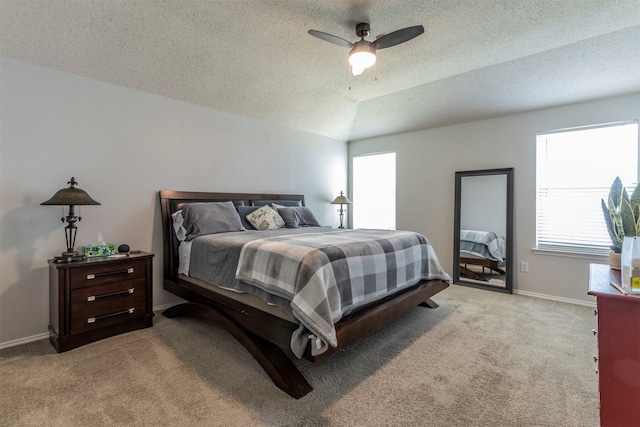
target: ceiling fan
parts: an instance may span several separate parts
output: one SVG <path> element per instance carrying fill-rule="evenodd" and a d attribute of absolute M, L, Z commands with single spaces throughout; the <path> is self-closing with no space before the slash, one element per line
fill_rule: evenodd
<path fill-rule="evenodd" d="M 349 56 L 349 62 L 352 68 L 352 72 L 354 76 L 360 75 L 367 68 L 373 65 L 376 60 L 376 50 L 387 48 L 403 43 L 418 36 L 424 32 L 424 27 L 421 25 L 404 28 L 379 37 L 376 41 L 370 42 L 364 39 L 370 34 L 370 28 L 369 23 L 360 23 L 356 25 L 356 35 L 362 39 L 353 43 L 339 37 L 323 32 L 309 29 L 308 34 L 314 36 L 331 43 L 351 49 Z"/>

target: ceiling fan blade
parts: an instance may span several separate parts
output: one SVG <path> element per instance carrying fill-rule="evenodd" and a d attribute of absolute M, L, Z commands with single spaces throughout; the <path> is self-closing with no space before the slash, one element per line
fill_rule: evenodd
<path fill-rule="evenodd" d="M 337 45 L 349 48 L 353 48 L 353 43 L 339 37 L 326 33 L 314 30 L 308 30 L 308 34 Z"/>
<path fill-rule="evenodd" d="M 373 42 L 376 49 L 382 49 L 394 46 L 403 43 L 420 35 L 424 32 L 424 28 L 421 24 L 417 26 L 409 27 L 395 31 L 391 33 L 382 36 Z"/>

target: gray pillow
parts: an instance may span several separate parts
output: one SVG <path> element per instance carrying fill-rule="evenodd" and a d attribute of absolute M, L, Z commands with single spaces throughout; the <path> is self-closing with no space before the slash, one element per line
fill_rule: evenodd
<path fill-rule="evenodd" d="M 259 206 L 237 206 L 236 209 L 240 217 L 242 225 L 243 225 L 246 230 L 255 230 L 256 228 L 247 220 L 246 216 L 258 209 L 261 207 Z"/>
<path fill-rule="evenodd" d="M 267 205 L 276 204 L 289 207 L 298 206 L 302 206 L 302 201 L 300 200 L 252 200 L 250 201 L 253 206 L 262 206 Z"/>
<path fill-rule="evenodd" d="M 233 203 L 230 201 L 224 202 L 190 203 L 183 208 L 183 214 L 184 220 L 183 225 L 186 231 L 186 241 L 190 241 L 196 237 L 204 235 L 236 231 L 244 231 L 240 218 Z"/>
<path fill-rule="evenodd" d="M 285 207 L 278 209 L 278 212 L 283 219 L 287 228 L 296 228 L 308 226 L 321 226 L 310 208 L 306 207 Z"/>

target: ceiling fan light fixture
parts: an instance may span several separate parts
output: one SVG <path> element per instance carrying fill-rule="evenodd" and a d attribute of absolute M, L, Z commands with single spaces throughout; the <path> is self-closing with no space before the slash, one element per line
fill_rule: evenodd
<path fill-rule="evenodd" d="M 360 41 L 355 44 L 355 47 L 351 51 L 349 55 L 349 62 L 352 68 L 352 72 L 354 76 L 360 75 L 367 68 L 375 64 L 376 60 L 375 50 L 371 47 L 370 43 Z"/>
<path fill-rule="evenodd" d="M 378 38 L 374 41 L 370 42 L 364 39 L 370 34 L 370 27 L 368 23 L 358 23 L 356 26 L 356 35 L 362 39 L 354 43 L 337 36 L 316 30 L 308 30 L 308 34 L 323 40 L 339 46 L 350 48 L 349 61 L 354 76 L 362 74 L 365 69 L 375 64 L 376 60 L 376 50 L 389 48 L 408 41 L 424 33 L 424 27 L 420 25 L 405 28 L 388 33 Z"/>

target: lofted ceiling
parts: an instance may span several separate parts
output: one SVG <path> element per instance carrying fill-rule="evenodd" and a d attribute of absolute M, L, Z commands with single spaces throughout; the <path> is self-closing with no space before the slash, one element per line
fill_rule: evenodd
<path fill-rule="evenodd" d="M 640 0 L 190 0 L 0 0 L 0 54 L 11 58 L 288 127 L 341 140 L 354 140 L 458 123 L 611 96 L 640 92 Z M 353 78 L 348 67 L 348 50 L 308 35 L 307 30 L 314 29 L 356 42 L 355 25 L 359 22 L 371 23 L 369 41 L 401 28 L 422 24 L 426 33 L 403 44 L 378 51 L 376 65 Z"/>

